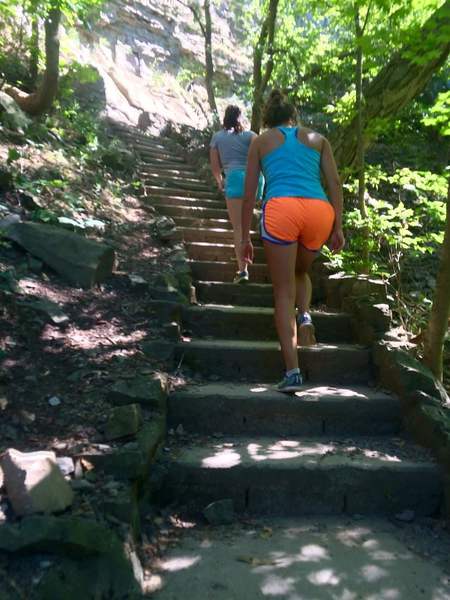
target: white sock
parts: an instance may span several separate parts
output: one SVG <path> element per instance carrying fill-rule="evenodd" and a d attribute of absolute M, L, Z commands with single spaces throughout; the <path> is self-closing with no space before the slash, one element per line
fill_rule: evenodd
<path fill-rule="evenodd" d="M 295 374 L 300 374 L 300 370 L 297 366 L 297 368 L 292 369 L 288 371 L 286 371 L 286 376 L 289 377 Z"/>

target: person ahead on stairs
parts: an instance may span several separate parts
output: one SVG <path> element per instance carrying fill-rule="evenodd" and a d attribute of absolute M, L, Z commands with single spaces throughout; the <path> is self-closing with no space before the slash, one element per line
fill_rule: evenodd
<path fill-rule="evenodd" d="M 226 108 L 223 123 L 223 128 L 212 136 L 210 147 L 210 159 L 212 172 L 220 190 L 225 194 L 227 208 L 233 232 L 235 251 L 238 266 L 238 270 L 234 279 L 234 283 L 244 283 L 249 281 L 248 266 L 248 261 L 241 257 L 241 247 L 242 231 L 241 222 L 245 175 L 246 171 L 248 151 L 252 140 L 257 135 L 251 131 L 245 131 L 241 121 L 241 111 L 238 106 L 230 105 Z M 263 179 L 259 176 L 255 193 L 259 200 L 262 196 Z M 225 174 L 225 182 L 222 175 L 223 170 Z"/>
<path fill-rule="evenodd" d="M 331 146 L 327 139 L 312 130 L 297 126 L 297 116 L 295 108 L 279 90 L 273 90 L 265 106 L 263 120 L 266 131 L 253 139 L 249 151 L 242 219 L 241 257 L 243 261 L 251 262 L 253 258 L 253 248 L 250 238 L 250 229 L 259 175 L 262 170 L 266 181 L 261 228 L 261 232 L 273 287 L 275 310 L 275 321 L 286 369 L 285 378 L 277 385 L 280 392 L 294 392 L 301 388 L 303 382 L 298 360 L 297 341 L 310 344 L 315 342 L 314 331 L 309 310 L 311 300 L 312 286 L 308 271 L 326 241 L 334 252 L 340 251 L 345 243 L 342 227 L 342 215 L 343 203 L 342 188 Z M 322 185 L 321 174 L 326 182 L 329 199 Z M 296 304 L 298 308 L 297 320 L 295 315 Z"/>

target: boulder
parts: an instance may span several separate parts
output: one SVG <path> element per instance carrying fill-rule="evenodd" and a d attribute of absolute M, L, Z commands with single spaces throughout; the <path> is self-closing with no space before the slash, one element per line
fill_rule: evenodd
<path fill-rule="evenodd" d="M 13 449 L 8 449 L 2 459 L 2 466 L 4 474 L 4 484 L 11 504 L 16 514 L 20 516 L 36 513 L 54 513 L 63 511 L 73 503 L 73 493 L 71 488 L 64 478 L 58 465 L 54 453 L 44 451 L 38 452 L 22 453 Z"/>
<path fill-rule="evenodd" d="M 28 252 L 41 260 L 53 269 L 67 281 L 75 286 L 90 287 L 107 279 L 112 273 L 115 255 L 113 249 L 105 244 L 90 240 L 72 232 L 50 225 L 35 223 L 16 223 L 7 228 L 6 233 L 7 237 L 21 246 Z"/>
<path fill-rule="evenodd" d="M 19 106 L 13 98 L 3 91 L 0 91 L 0 121 L 8 128 L 16 131 L 23 132 L 32 122 L 30 118 L 26 114 Z"/>
<path fill-rule="evenodd" d="M 136 403 L 117 407 L 112 409 L 105 430 L 105 438 L 108 440 L 113 440 L 136 434 L 142 426 L 143 420 L 141 406 Z"/>
<path fill-rule="evenodd" d="M 112 530 L 101 525 L 95 521 L 76 517 L 56 517 L 35 516 L 26 518 L 19 524 L 7 524 L 0 527 L 0 551 L 8 553 L 45 553 L 61 556 L 62 562 L 57 563 L 54 568 L 48 570 L 40 583 L 35 596 L 38 600 L 75 600 L 79 598 L 107 598 L 111 600 L 142 597 L 139 593 L 141 589 L 130 554 Z"/>
<path fill-rule="evenodd" d="M 428 368 L 401 347 L 402 342 L 391 342 L 383 340 L 374 345 L 374 362 L 378 369 L 380 381 L 382 385 L 395 391 L 404 403 L 409 404 L 419 391 L 437 399 L 444 406 L 450 406 L 450 399 L 441 383 L 436 379 Z"/>
<path fill-rule="evenodd" d="M 151 376 L 143 376 L 137 377 L 131 380 L 122 380 L 116 383 L 111 389 L 108 395 L 108 400 L 114 404 L 119 405 L 134 403 L 150 408 L 159 409 L 165 411 L 167 402 L 168 381 L 166 376 L 160 373 L 156 373 Z"/>

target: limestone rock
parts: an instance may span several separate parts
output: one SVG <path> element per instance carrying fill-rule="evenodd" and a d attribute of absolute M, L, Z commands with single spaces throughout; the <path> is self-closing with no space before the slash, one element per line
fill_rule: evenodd
<path fill-rule="evenodd" d="M 20 524 L 11 525 L 7 524 L 0 527 L 0 551 L 11 553 L 48 553 L 62 557 L 62 566 L 48 569 L 39 587 L 36 599 L 43 600 L 106 598 L 112 600 L 141 598 L 139 583 L 136 579 L 134 564 L 124 545 L 112 530 L 92 520 L 75 517 L 57 517 L 34 516 L 23 519 Z"/>
<path fill-rule="evenodd" d="M 0 90 L 0 120 L 10 129 L 21 132 L 25 130 L 32 122 L 30 118 L 21 109 L 13 98 L 4 92 Z"/>
<path fill-rule="evenodd" d="M 105 438 L 108 440 L 113 440 L 136 434 L 142 426 L 143 418 L 141 408 L 139 404 L 134 403 L 112 409 L 110 416 L 106 425 L 105 434 Z"/>
<path fill-rule="evenodd" d="M 108 396 L 108 400 L 117 405 L 136 403 L 146 407 L 155 408 L 165 410 L 167 401 L 167 392 L 168 386 L 167 377 L 162 374 L 157 373 L 147 377 L 143 376 L 137 377 L 131 380 L 122 380 L 116 383 L 111 389 Z"/>
<path fill-rule="evenodd" d="M 104 244 L 84 238 L 77 234 L 54 226 L 37 223 L 16 223 L 7 228 L 7 236 L 33 255 L 40 259 L 53 269 L 71 284 L 89 287 L 106 279 L 112 274 L 114 263 L 114 249 Z"/>
<path fill-rule="evenodd" d="M 14 449 L 10 449 L 5 452 L 2 461 L 2 466 L 4 473 L 4 481 L 8 496 L 15 513 L 20 516 L 36 513 L 50 513 L 61 512 L 71 505 L 73 500 L 73 493 L 69 485 L 64 478 L 58 466 L 54 452 L 40 452 L 22 453 Z"/>
<path fill-rule="evenodd" d="M 204 510 L 204 515 L 207 521 L 212 525 L 224 525 L 233 523 L 235 519 L 234 507 L 232 499 L 223 499 L 209 504 Z"/>

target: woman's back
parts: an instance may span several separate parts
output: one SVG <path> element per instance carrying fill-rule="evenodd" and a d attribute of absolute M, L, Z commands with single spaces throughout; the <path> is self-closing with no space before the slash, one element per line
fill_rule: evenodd
<path fill-rule="evenodd" d="M 261 165 L 266 181 L 266 187 L 265 200 L 276 197 L 298 197 L 328 200 L 327 196 L 322 186 L 320 166 L 321 162 L 322 136 L 310 130 L 301 128 L 280 126 L 269 130 L 260 136 L 259 143 L 259 150 Z"/>
<path fill-rule="evenodd" d="M 220 157 L 221 163 L 225 173 L 233 169 L 246 169 L 248 152 L 251 141 L 256 134 L 251 131 L 236 132 L 233 130 L 222 129 L 213 135 L 210 146 L 218 150 Z"/>

